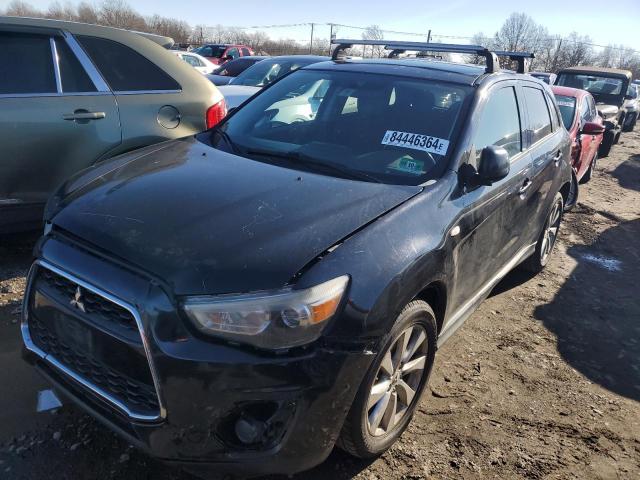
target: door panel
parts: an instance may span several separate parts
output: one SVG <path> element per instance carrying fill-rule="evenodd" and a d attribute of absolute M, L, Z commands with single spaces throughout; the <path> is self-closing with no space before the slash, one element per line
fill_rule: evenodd
<path fill-rule="evenodd" d="M 0 164 L 0 198 L 16 198 L 26 203 L 44 203 L 51 192 L 67 178 L 76 172 L 91 165 L 102 155 L 119 144 L 121 139 L 118 111 L 113 94 L 70 96 L 61 95 L 15 98 L 0 98 L 0 142 L 3 152 Z M 65 116 L 75 113 L 100 113 L 102 118 L 90 119 L 64 120 Z"/>
<path fill-rule="evenodd" d="M 464 210 L 459 222 L 461 238 L 453 249 L 455 275 L 451 296 L 451 311 L 455 311 L 462 307 L 493 278 L 502 267 L 509 261 L 513 251 L 519 248 L 521 242 L 520 221 L 515 221 L 520 214 L 522 203 L 518 193 L 530 176 L 531 161 L 527 152 L 522 152 L 522 139 L 519 108 L 514 84 L 504 83 L 491 89 L 487 94 L 487 99 L 478 120 L 474 121 L 473 144 L 469 164 L 477 171 L 481 151 L 485 146 L 494 145 L 504 147 L 511 156 L 511 168 L 507 177 L 489 186 L 480 186 L 463 194 Z"/>
<path fill-rule="evenodd" d="M 27 207 L 44 203 L 52 191 L 69 176 L 92 164 L 102 155 L 119 144 L 121 139 L 119 116 L 115 98 L 109 91 L 100 91 L 61 34 L 35 34 L 28 32 L 0 31 L 0 64 L 12 72 L 10 76 L 0 77 L 0 144 L 2 148 L 2 160 L 0 164 L 0 202 Z M 38 208 L 28 208 L 37 215 Z"/>
<path fill-rule="evenodd" d="M 550 101 L 544 91 L 536 86 L 526 86 L 522 88 L 523 97 L 527 112 L 527 139 L 532 161 L 532 182 L 528 201 L 527 216 L 530 220 L 526 235 L 531 243 L 536 242 L 541 231 L 552 201 L 559 188 L 558 181 L 558 172 L 563 158 L 569 158 L 570 143 L 566 131 L 559 124 L 556 112 L 549 109 Z"/>

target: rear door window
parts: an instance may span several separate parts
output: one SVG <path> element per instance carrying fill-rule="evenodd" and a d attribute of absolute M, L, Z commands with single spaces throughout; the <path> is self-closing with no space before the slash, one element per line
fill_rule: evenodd
<path fill-rule="evenodd" d="M 529 129 L 531 137 L 531 144 L 535 143 L 552 133 L 552 125 L 551 118 L 548 106 L 545 100 L 544 92 L 537 88 L 524 86 L 523 93 L 527 107 L 529 123 Z"/>
<path fill-rule="evenodd" d="M 250 56 L 251 54 L 249 50 L 250 49 L 244 48 L 242 48 L 241 51 L 242 51 L 242 55 L 245 56 Z"/>
<path fill-rule="evenodd" d="M 482 149 L 488 146 L 496 146 L 503 147 L 511 158 L 522 150 L 520 114 L 516 94 L 514 87 L 510 86 L 501 88 L 492 92 L 482 112 L 474 142 L 475 153 L 474 158 L 476 168 L 478 165 Z"/>
<path fill-rule="evenodd" d="M 46 36 L 4 32 L 0 32 L 0 94 L 33 94 L 56 93 L 57 89 L 54 71 L 50 37 Z"/>
<path fill-rule="evenodd" d="M 113 91 L 119 92 L 134 91 L 151 91 L 180 90 L 180 85 L 160 68 L 145 57 L 134 50 L 120 43 L 101 38 L 84 36 L 79 36 L 78 40 L 96 65 Z"/>
<path fill-rule="evenodd" d="M 96 92 L 97 90 L 90 78 L 77 58 L 66 43 L 62 38 L 56 38 L 55 41 L 61 77 L 62 90 L 64 93 L 85 92 Z"/>
<path fill-rule="evenodd" d="M 226 55 L 226 56 L 230 57 L 234 59 L 239 57 L 240 56 L 239 51 L 237 48 L 231 48 L 227 50 Z"/>

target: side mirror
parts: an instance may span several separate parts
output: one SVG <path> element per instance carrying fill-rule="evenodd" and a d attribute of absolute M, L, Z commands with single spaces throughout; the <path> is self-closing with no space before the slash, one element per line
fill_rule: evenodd
<path fill-rule="evenodd" d="M 595 135 L 599 134 L 604 133 L 605 129 L 606 128 L 602 125 L 594 122 L 586 122 L 583 127 L 581 133 L 588 135 Z"/>
<path fill-rule="evenodd" d="M 635 98 L 631 95 L 625 95 L 624 98 L 624 100 L 632 100 Z"/>
<path fill-rule="evenodd" d="M 499 180 L 505 178 L 508 174 L 510 170 L 509 153 L 502 147 L 492 145 L 486 147 L 482 150 L 478 170 L 479 184 L 488 186 Z"/>

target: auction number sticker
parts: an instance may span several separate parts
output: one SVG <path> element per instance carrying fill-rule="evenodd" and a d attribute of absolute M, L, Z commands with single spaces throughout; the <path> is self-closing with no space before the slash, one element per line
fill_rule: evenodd
<path fill-rule="evenodd" d="M 385 145 L 389 145 L 419 150 L 445 156 L 450 141 L 431 136 L 406 132 L 387 130 L 383 137 L 381 143 Z"/>
<path fill-rule="evenodd" d="M 573 107 L 575 106 L 575 103 L 568 101 L 557 101 L 558 106 Z"/>

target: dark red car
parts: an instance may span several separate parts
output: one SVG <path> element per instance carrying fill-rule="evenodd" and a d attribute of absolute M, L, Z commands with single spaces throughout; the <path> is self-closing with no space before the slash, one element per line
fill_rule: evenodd
<path fill-rule="evenodd" d="M 600 146 L 603 139 L 603 133 L 605 128 L 596 108 L 595 100 L 588 91 L 566 87 L 552 86 L 552 90 L 555 95 L 562 116 L 563 122 L 569 133 L 572 140 L 571 155 L 572 165 L 578 179 L 582 183 L 589 181 L 593 173 L 598 156 Z"/>
<path fill-rule="evenodd" d="M 233 44 L 206 44 L 193 50 L 193 52 L 198 54 L 206 58 L 213 63 L 217 65 L 221 65 L 229 61 L 240 57 L 253 55 L 253 50 L 249 47 L 245 45 Z"/>

